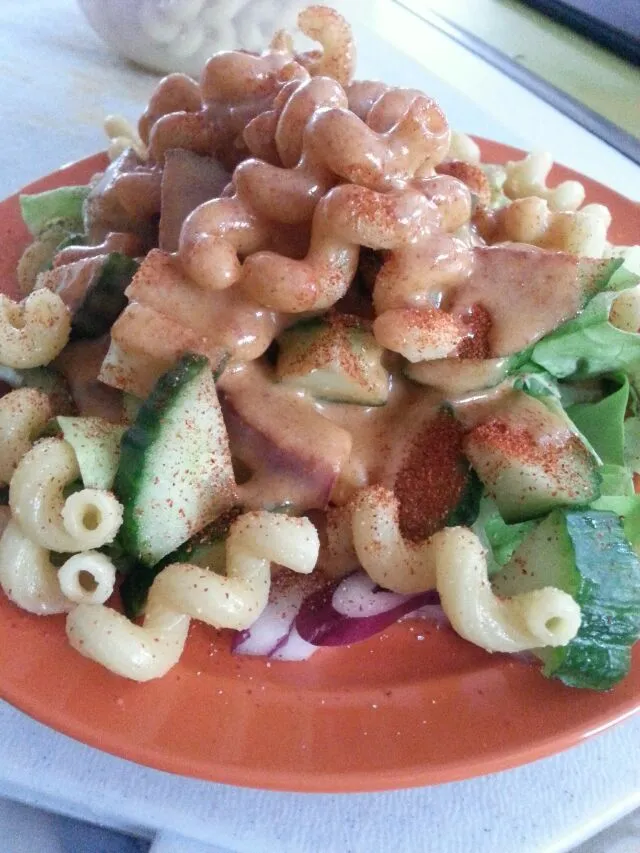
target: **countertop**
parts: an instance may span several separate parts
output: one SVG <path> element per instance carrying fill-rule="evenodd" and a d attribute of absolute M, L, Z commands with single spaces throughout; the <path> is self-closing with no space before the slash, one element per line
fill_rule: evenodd
<path fill-rule="evenodd" d="M 0 703 L 0 795 L 155 840 L 154 853 L 236 850 L 242 853 L 389 853 L 396 850 L 447 853 L 557 853 L 569 850 L 640 805 L 640 718 L 628 721 L 563 754 L 503 774 L 432 788 L 367 795 L 314 796 L 251 791 L 177 777 L 135 765 L 82 745 L 48 729 Z M 100 127 L 104 114 L 117 111 L 135 120 L 158 78 L 115 57 L 95 38 L 71 0 L 24 0 L 0 5 L 0 82 L 4 111 L 0 149 L 0 194 L 5 195 L 65 162 L 90 154 L 105 146 Z M 640 172 L 634 164 L 468 51 L 390 0 L 381 0 L 365 25 L 356 26 L 360 47 L 359 74 L 424 88 L 441 102 L 455 127 L 524 147 L 548 147 L 559 159 L 633 197 L 640 197 Z M 19 848 L 15 827 L 31 823 L 2 803 L 0 824 L 14 833 L 0 847 L 10 853 L 31 849 L 49 853 L 43 840 Z M 114 834 L 111 847 L 62 842 L 50 851 L 132 851 L 131 842 Z M 605 842 L 593 841 L 588 851 L 614 853 L 615 833 Z M 631 822 L 616 831 L 622 844 Z"/>

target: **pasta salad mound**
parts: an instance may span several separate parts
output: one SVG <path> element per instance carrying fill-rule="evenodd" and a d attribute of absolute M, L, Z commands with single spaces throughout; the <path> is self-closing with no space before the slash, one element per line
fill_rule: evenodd
<path fill-rule="evenodd" d="M 299 661 L 323 648 L 363 641 L 405 617 L 430 619 L 489 652 L 528 653 L 545 674 L 570 686 L 606 691 L 626 676 L 640 628 L 640 498 L 634 491 L 640 468 L 640 249 L 608 243 L 609 209 L 585 201 L 584 187 L 574 180 L 550 187 L 551 157 L 540 151 L 506 164 L 486 164 L 475 141 L 451 130 L 440 106 L 425 92 L 355 78 L 355 48 L 349 24 L 333 9 L 313 5 L 300 13 L 299 27 L 319 48 L 298 53 L 293 35 L 280 30 L 262 54 L 231 50 L 210 57 L 199 80 L 173 73 L 159 82 L 135 129 L 119 116 L 107 119 L 110 165 L 87 184 L 21 196 L 21 214 L 32 237 L 17 268 L 21 302 L 0 294 L 0 586 L 15 605 L 39 616 L 65 612 L 68 641 L 78 652 L 125 678 L 142 681 L 163 677 L 181 658 L 192 619 L 233 631 L 233 652 Z"/>

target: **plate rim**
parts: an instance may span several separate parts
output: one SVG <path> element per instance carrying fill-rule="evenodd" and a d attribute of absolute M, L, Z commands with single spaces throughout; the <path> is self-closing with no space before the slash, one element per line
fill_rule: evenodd
<path fill-rule="evenodd" d="M 319 771 L 301 770 L 296 774 L 289 770 L 268 770 L 262 767 L 252 768 L 210 757 L 199 760 L 172 753 L 148 743 L 124 746 L 117 734 L 104 732 L 95 722 L 66 717 L 48 706 L 42 697 L 7 683 L 0 664 L 0 696 L 13 706 L 56 731 L 114 756 L 165 772 L 244 787 L 293 792 L 334 793 L 382 791 L 459 781 L 516 767 L 563 751 L 629 718 L 640 710 L 640 693 L 592 715 L 589 725 L 580 724 L 501 752 L 432 765 L 409 766 L 365 771 L 361 770 Z M 33 181 L 14 194 L 0 201 L 0 231 L 3 226 L 2 213 L 11 203 L 15 204 L 20 192 L 36 192 L 46 188 L 63 185 L 76 173 L 103 169 L 107 162 L 105 154 L 101 152 L 66 165 Z M 607 199 L 609 205 L 622 205 L 640 215 L 640 206 L 602 184 L 561 165 L 555 164 L 555 176 L 561 179 L 574 178 L 586 184 L 590 200 Z M 504 162 L 507 158 L 521 158 L 526 151 L 475 136 L 488 162 Z M 633 669 L 640 669 L 640 656 L 635 651 Z M 105 678 L 116 678 L 106 673 Z"/>

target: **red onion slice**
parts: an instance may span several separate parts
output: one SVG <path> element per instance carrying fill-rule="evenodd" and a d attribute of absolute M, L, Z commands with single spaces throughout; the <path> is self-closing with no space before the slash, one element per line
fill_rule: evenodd
<path fill-rule="evenodd" d="M 294 624 L 301 638 L 315 646 L 338 646 L 359 642 L 379 633 L 402 617 L 414 612 L 427 605 L 436 605 L 440 601 L 437 592 L 433 590 L 414 595 L 400 595 L 379 589 L 364 572 L 357 572 L 309 595 L 303 602 Z M 345 615 L 345 609 L 352 615 Z M 336 602 L 341 609 L 336 608 Z"/>
<path fill-rule="evenodd" d="M 388 591 L 374 583 L 364 571 L 356 571 L 345 577 L 335 590 L 332 601 L 333 608 L 342 615 L 351 618 L 373 617 L 385 613 L 406 601 L 408 596 Z"/>
<path fill-rule="evenodd" d="M 318 650 L 319 646 L 311 644 L 303 639 L 298 632 L 293 622 L 288 634 L 273 652 L 269 656 L 273 659 L 288 661 L 297 661 L 306 660 Z"/>
<path fill-rule="evenodd" d="M 327 582 L 319 575 L 298 576 L 287 573 L 275 578 L 271 587 L 268 604 L 260 616 L 248 629 L 235 633 L 232 642 L 232 653 L 256 656 L 271 656 L 288 642 L 294 620 L 305 597 L 318 588 L 319 583 L 323 585 Z M 293 646 L 293 639 L 289 645 Z"/>

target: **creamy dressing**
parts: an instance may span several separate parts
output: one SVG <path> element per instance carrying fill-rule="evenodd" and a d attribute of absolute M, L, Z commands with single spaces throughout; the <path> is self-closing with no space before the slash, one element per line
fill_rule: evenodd
<path fill-rule="evenodd" d="M 339 425 L 351 435 L 352 441 L 351 453 L 342 470 L 331 495 L 332 502 L 339 505 L 345 503 L 352 497 L 356 490 L 375 483 L 393 484 L 394 475 L 399 470 L 412 438 L 420 427 L 435 414 L 441 399 L 440 395 L 422 388 L 407 380 L 398 372 L 392 372 L 390 378 L 390 392 L 387 404 L 379 407 L 368 407 L 355 404 L 334 403 L 315 401 L 314 408 L 331 422 Z"/>
<path fill-rule="evenodd" d="M 233 361 L 250 361 L 259 357 L 264 352 L 286 322 L 286 318 L 259 305 L 244 294 L 240 288 L 233 287 L 217 291 L 205 290 L 194 285 L 182 272 L 176 257 L 154 249 L 147 257 L 127 290 L 127 295 L 131 303 L 137 302 L 152 309 L 202 336 L 204 352 L 218 346 L 230 353 Z M 126 341 L 119 340 L 120 345 L 126 350 Z"/>
<path fill-rule="evenodd" d="M 574 256 L 556 252 L 549 252 L 518 244 L 474 249 L 474 264 L 470 277 L 456 288 L 452 288 L 443 305 L 444 310 L 463 315 L 473 305 L 481 305 L 490 315 L 491 327 L 488 333 L 489 355 L 504 356 L 516 353 L 540 338 L 577 313 L 583 302 L 583 291 L 577 272 L 578 259 Z"/>
<path fill-rule="evenodd" d="M 438 392 L 431 392 L 407 380 L 398 372 L 392 372 L 389 398 L 386 405 L 377 407 L 316 401 L 312 396 L 275 382 L 271 370 L 263 364 L 256 362 L 227 371 L 218 382 L 233 451 L 252 472 L 250 480 L 240 486 L 241 499 L 248 507 L 289 505 L 293 507 L 314 506 L 321 508 L 329 501 L 339 505 L 346 503 L 356 490 L 369 484 L 383 482 L 392 485 L 416 434 L 434 415 L 442 399 Z"/>
<path fill-rule="evenodd" d="M 408 365 L 406 372 L 408 377 L 414 381 L 424 385 L 439 389 L 446 394 L 463 394 L 477 389 L 490 388 L 496 385 L 504 378 L 509 358 L 489 359 L 462 359 L 448 358 Z"/>
<path fill-rule="evenodd" d="M 335 483 L 351 452 L 352 438 L 347 430 L 325 419 L 315 408 L 311 398 L 274 382 L 269 367 L 262 363 L 254 362 L 225 371 L 218 385 L 233 454 L 251 471 L 252 477 L 240 486 L 241 502 L 249 508 L 265 507 L 274 508 L 285 506 L 301 510 L 313 507 L 322 508 L 326 506 Z"/>

